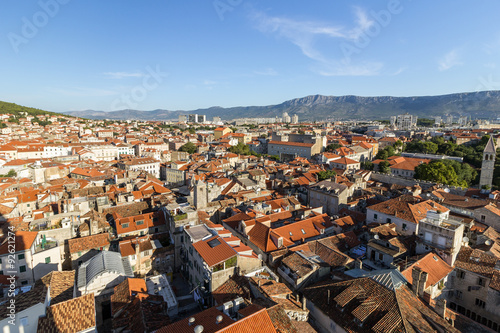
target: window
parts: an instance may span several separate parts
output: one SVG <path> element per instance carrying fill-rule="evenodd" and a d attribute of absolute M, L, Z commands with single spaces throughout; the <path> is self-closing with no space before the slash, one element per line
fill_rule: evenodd
<path fill-rule="evenodd" d="M 23 254 L 19 254 L 18 257 L 19 260 L 21 260 L 25 259 L 25 255 Z"/>
<path fill-rule="evenodd" d="M 123 223 L 122 226 L 122 228 L 128 228 L 129 226 L 129 224 L 127 223 Z"/>
<path fill-rule="evenodd" d="M 478 277 L 478 280 L 477 284 L 484 287 L 486 285 L 486 281 L 485 279 L 480 277 L 479 279 Z"/>
<path fill-rule="evenodd" d="M 408 228 L 406 223 L 403 223 L 402 226 L 402 230 L 407 230 Z"/>
<path fill-rule="evenodd" d="M 50 257 L 46 257 L 45 259 L 45 263 L 48 264 L 51 262 L 51 258 Z"/>
<path fill-rule="evenodd" d="M 457 270 L 457 273 L 456 274 L 458 278 L 463 279 L 465 278 L 465 272 L 461 270 Z"/>
<path fill-rule="evenodd" d="M 19 270 L 22 274 L 22 272 L 26 272 L 26 267 L 27 266 L 23 265 L 19 267 L 21 268 Z"/>
<path fill-rule="evenodd" d="M 387 218 L 386 221 L 387 223 L 391 223 L 391 218 Z"/>
<path fill-rule="evenodd" d="M 82 252 L 81 251 L 77 251 L 79 252 L 77 253 L 79 257 L 82 256 Z"/>
<path fill-rule="evenodd" d="M 27 315 L 26 317 L 22 317 L 20 320 L 20 325 L 24 327 L 30 326 L 27 324 L 29 323 Z"/>
<path fill-rule="evenodd" d="M 383 260 L 383 254 L 381 253 L 379 253 L 379 260 Z"/>
<path fill-rule="evenodd" d="M 475 301 L 475 305 L 481 308 L 485 308 L 485 302 L 483 300 L 479 299 L 476 298 Z"/>
<path fill-rule="evenodd" d="M 3 270 L 0 270 L 0 275 L 4 275 L 3 272 Z"/>
<path fill-rule="evenodd" d="M 455 296 L 456 298 L 461 300 L 463 296 L 463 295 L 462 291 L 456 290 L 455 292 Z"/>
<path fill-rule="evenodd" d="M 374 214 L 374 220 L 377 220 L 378 216 L 377 214 Z"/>
<path fill-rule="evenodd" d="M 481 222 L 483 222 L 484 223 L 486 219 L 486 216 L 485 215 L 481 215 Z"/>
<path fill-rule="evenodd" d="M 136 221 L 136 225 L 143 225 L 144 224 L 144 220 L 138 220 L 140 221 Z"/>
<path fill-rule="evenodd" d="M 27 285 L 28 283 L 28 281 L 27 280 L 23 280 L 22 282 L 21 280 L 21 285 Z"/>

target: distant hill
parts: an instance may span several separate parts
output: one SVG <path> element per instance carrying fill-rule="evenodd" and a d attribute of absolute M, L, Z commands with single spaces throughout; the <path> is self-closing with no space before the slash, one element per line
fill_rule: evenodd
<path fill-rule="evenodd" d="M 196 113 L 205 115 L 210 119 L 215 116 L 219 116 L 225 120 L 249 117 L 281 117 L 282 113 L 287 111 L 290 116 L 297 113 L 300 121 L 309 121 L 331 119 L 339 120 L 356 119 L 387 119 L 391 116 L 407 112 L 420 117 L 427 117 L 451 115 L 455 117 L 464 116 L 471 116 L 472 118 L 493 119 L 500 117 L 500 91 L 485 91 L 481 92 L 459 93 L 454 94 L 434 96 L 402 97 L 381 96 L 377 97 L 343 96 L 331 96 L 315 95 L 289 100 L 277 105 L 259 106 L 244 106 L 227 108 L 217 107 L 187 111 L 173 111 L 160 109 L 151 111 L 121 110 L 109 112 L 91 110 L 66 112 L 73 116 L 95 119 L 108 119 L 123 120 L 127 119 L 148 120 L 176 120 L 180 114 Z"/>
<path fill-rule="evenodd" d="M 29 115 L 35 116 L 38 115 L 61 115 L 60 113 L 52 112 L 47 111 L 35 108 L 27 107 L 19 105 L 12 103 L 0 101 L 0 114 L 13 114 L 19 116 L 21 115 L 21 112 L 25 112 Z"/>

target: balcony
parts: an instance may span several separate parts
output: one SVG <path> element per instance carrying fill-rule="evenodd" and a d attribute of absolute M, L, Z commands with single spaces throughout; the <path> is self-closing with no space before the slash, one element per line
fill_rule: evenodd
<path fill-rule="evenodd" d="M 58 246 L 58 242 L 54 240 L 46 240 L 46 242 L 41 242 L 35 246 L 35 253 L 37 253 L 48 250 L 54 248 Z"/>

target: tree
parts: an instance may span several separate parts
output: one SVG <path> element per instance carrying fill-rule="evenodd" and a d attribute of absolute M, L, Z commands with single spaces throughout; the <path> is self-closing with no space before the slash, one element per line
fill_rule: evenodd
<path fill-rule="evenodd" d="M 179 148 L 179 151 L 186 152 L 190 154 L 194 154 L 197 150 L 197 149 L 196 145 L 191 142 L 188 142 Z"/>
<path fill-rule="evenodd" d="M 390 163 L 387 161 L 381 161 L 379 164 L 379 171 L 382 173 L 390 173 Z"/>
<path fill-rule="evenodd" d="M 320 181 L 324 180 L 329 179 L 336 175 L 336 172 L 333 170 L 325 170 L 327 171 L 322 171 L 318 172 L 318 180 Z"/>
<path fill-rule="evenodd" d="M 375 159 L 378 159 L 387 160 L 389 156 L 387 150 L 383 149 L 381 150 L 379 150 L 379 151 L 375 157 Z"/>
<path fill-rule="evenodd" d="M 337 143 L 333 143 L 326 146 L 326 151 L 331 152 L 337 149 L 342 147 L 343 146 Z"/>
<path fill-rule="evenodd" d="M 230 147 L 228 150 L 229 152 L 242 155 L 250 155 L 251 153 L 249 146 L 240 142 L 235 146 Z"/>
<path fill-rule="evenodd" d="M 444 160 L 434 160 L 427 164 L 421 164 L 415 168 L 415 178 L 423 180 L 426 180 L 448 185 L 455 186 L 467 187 L 468 183 L 464 180 L 459 180 L 456 172 L 453 166 L 449 163 L 444 162 Z"/>
<path fill-rule="evenodd" d="M 373 170 L 374 168 L 374 164 L 370 161 L 364 161 L 366 162 L 361 162 L 361 168 L 365 170 Z"/>
<path fill-rule="evenodd" d="M 418 120 L 417 118 L 417 126 L 428 127 L 432 127 L 434 125 L 435 121 L 434 119 L 419 118 Z"/>
<path fill-rule="evenodd" d="M 435 143 L 429 141 L 425 141 L 422 145 L 422 151 L 427 154 L 434 154 L 436 153 L 438 149 L 438 145 Z"/>
<path fill-rule="evenodd" d="M 193 128 L 189 128 L 188 131 L 190 134 L 195 134 L 196 132 L 197 131 Z"/>

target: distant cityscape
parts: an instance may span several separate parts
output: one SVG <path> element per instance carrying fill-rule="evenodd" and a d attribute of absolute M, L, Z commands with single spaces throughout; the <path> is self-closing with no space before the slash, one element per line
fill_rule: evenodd
<path fill-rule="evenodd" d="M 46 332 L 58 331 L 79 332 L 225 332 L 230 329 L 247 333 L 246 327 L 260 327 L 267 332 L 330 332 L 340 330 L 354 332 L 365 326 L 369 332 L 404 331 L 406 324 L 428 333 L 441 326 L 443 332 L 473 332 L 500 331 L 500 315 L 497 304 L 500 293 L 500 123 L 455 116 L 421 118 L 408 113 L 394 115 L 385 120 L 301 122 L 299 114 L 282 113 L 281 117 L 241 118 L 229 121 L 194 113 L 179 116 L 178 121 L 93 120 L 29 110 L 0 114 L 0 220 L 2 243 L 0 247 L 0 296 L 3 331 Z"/>

